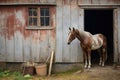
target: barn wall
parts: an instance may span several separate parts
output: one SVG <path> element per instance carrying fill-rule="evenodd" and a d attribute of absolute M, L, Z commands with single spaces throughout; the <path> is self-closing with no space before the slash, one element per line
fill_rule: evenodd
<path fill-rule="evenodd" d="M 58 62 L 83 62 L 83 57 L 81 48 L 78 40 L 77 39 L 72 42 L 71 45 L 67 45 L 66 41 L 67 39 L 69 29 L 67 28 L 72 27 L 83 29 L 84 29 L 84 8 L 79 5 L 89 5 L 88 8 L 91 4 L 95 5 L 93 7 L 100 6 L 97 4 L 103 5 L 107 5 L 107 7 L 111 8 L 111 4 L 115 5 L 119 5 L 120 4 L 120 0 L 0 0 L 0 47 L 0 61 L 11 62 L 17 62 L 30 61 L 34 61 L 38 62 L 41 61 L 45 61 L 50 54 L 52 50 L 55 50 L 55 61 Z M 54 18 L 54 29 L 42 30 L 31 30 L 26 29 L 27 23 L 27 8 L 28 4 L 30 6 L 31 4 L 38 5 L 56 5 L 56 10 L 53 10 Z M 115 60 L 117 63 L 120 58 L 120 45 L 118 45 L 120 42 L 119 31 L 120 33 L 120 18 L 120 9 L 117 9 L 118 13 L 118 18 L 116 22 L 119 24 L 117 24 L 118 32 L 118 36 L 116 38 L 118 42 L 116 49 Z"/>
<path fill-rule="evenodd" d="M 120 0 L 78 0 L 78 3 L 79 5 L 84 4 L 100 4 L 102 5 L 107 4 L 120 4 Z"/>
<path fill-rule="evenodd" d="M 67 45 L 67 38 L 69 30 L 69 27 L 82 28 L 83 26 L 83 10 L 78 8 L 80 7 L 77 6 L 77 0 L 58 0 L 57 3 L 57 11 L 56 13 L 57 19 L 56 36 L 57 34 L 56 39 L 57 39 L 56 42 L 57 46 L 56 44 L 56 62 L 81 62 L 83 61 L 82 54 L 79 41 L 77 39 L 72 42 L 71 45 Z"/>
<path fill-rule="evenodd" d="M 26 29 L 27 25 L 27 6 L 0 6 L 0 61 L 13 62 L 33 61 L 37 62 L 46 61 L 51 52 L 51 51 L 55 49 L 55 22 L 52 22 L 54 28 L 52 29 L 37 29 L 39 30 Z M 53 16 L 52 17 L 53 20 L 51 21 L 55 21 L 55 9 L 53 9 L 52 12 Z"/>
<path fill-rule="evenodd" d="M 120 63 L 120 33 L 119 35 L 120 31 L 120 6 L 118 9 L 118 19 L 117 17 L 118 23 L 118 55 L 117 53 L 118 57 L 116 58 L 119 58 L 115 61 L 118 62 Z"/>
<path fill-rule="evenodd" d="M 0 0 L 0 3 L 13 3 L 14 4 L 15 3 L 20 4 L 20 3 L 24 4 L 28 3 L 26 4 L 30 3 L 34 3 L 32 4 L 37 3 L 44 3 L 42 4 L 46 3 L 50 3 L 48 4 L 55 3 L 56 3 L 56 0 Z"/>

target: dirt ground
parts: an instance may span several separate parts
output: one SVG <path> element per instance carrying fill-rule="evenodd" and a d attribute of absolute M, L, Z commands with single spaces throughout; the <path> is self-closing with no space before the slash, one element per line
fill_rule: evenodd
<path fill-rule="evenodd" d="M 46 77 L 35 76 L 31 76 L 33 77 L 30 79 L 24 79 L 27 80 L 120 80 L 120 67 L 115 68 L 112 66 L 107 66 L 103 67 L 97 66 L 95 66 L 90 69 L 86 69 L 74 71 L 70 71 L 62 73 L 59 73 L 53 74 L 49 77 L 44 76 Z M 11 77 L 7 77 L 9 78 L 0 78 L 0 80 L 16 80 L 16 79 L 11 79 L 13 78 Z M 21 80 L 23 79 L 18 79 L 17 80 Z"/>
<path fill-rule="evenodd" d="M 92 68 L 88 70 L 89 69 L 79 70 L 77 71 L 72 73 L 66 74 L 67 73 L 63 74 L 65 73 L 57 74 L 58 75 L 54 74 L 50 77 L 42 77 L 38 79 L 38 77 L 34 77 L 34 80 L 120 80 L 120 68 L 115 68 L 111 66 L 99 67 L 101 66 L 94 66 L 96 67 L 92 67 Z"/>

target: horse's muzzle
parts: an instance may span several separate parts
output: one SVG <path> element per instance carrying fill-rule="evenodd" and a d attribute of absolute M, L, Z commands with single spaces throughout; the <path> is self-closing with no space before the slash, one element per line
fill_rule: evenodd
<path fill-rule="evenodd" d="M 68 45 L 70 45 L 70 42 L 67 42 Z"/>

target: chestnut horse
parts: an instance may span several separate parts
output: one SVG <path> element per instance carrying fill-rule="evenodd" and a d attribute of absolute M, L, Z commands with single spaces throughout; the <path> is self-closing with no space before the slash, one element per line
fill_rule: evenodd
<path fill-rule="evenodd" d="M 70 29 L 72 28 L 69 28 L 70 31 L 68 36 L 67 43 L 70 44 L 76 37 L 80 42 L 80 44 L 83 51 L 85 66 L 83 67 L 87 68 L 91 68 L 91 51 L 94 50 L 98 50 L 100 55 L 100 60 L 99 65 L 104 66 L 104 64 L 107 58 L 107 41 L 105 36 L 101 34 L 97 34 L 93 35 L 89 32 L 81 30 L 79 30 L 74 28 Z"/>

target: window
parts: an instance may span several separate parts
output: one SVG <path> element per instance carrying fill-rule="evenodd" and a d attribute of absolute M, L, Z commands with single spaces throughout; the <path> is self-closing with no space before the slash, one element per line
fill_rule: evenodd
<path fill-rule="evenodd" d="M 49 26 L 49 22 L 50 18 L 49 13 L 49 8 L 41 8 L 40 11 L 40 20 L 41 26 Z"/>
<path fill-rule="evenodd" d="M 29 8 L 29 25 L 32 26 L 37 26 L 37 8 Z"/>
<path fill-rule="evenodd" d="M 37 27 L 38 28 L 49 27 L 53 26 L 51 24 L 51 22 L 54 22 L 50 20 L 53 20 L 51 19 L 52 15 L 51 16 L 52 11 L 51 13 L 52 7 L 47 7 L 43 6 L 41 7 L 29 7 L 28 10 L 28 14 L 29 12 L 28 17 L 28 27 L 32 27 L 33 28 Z"/>

